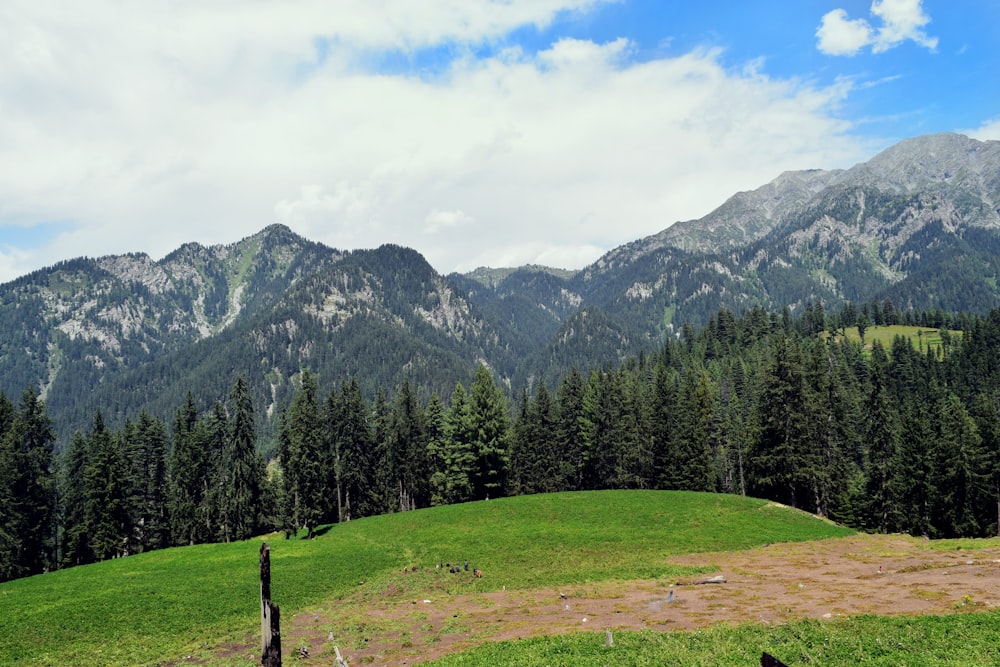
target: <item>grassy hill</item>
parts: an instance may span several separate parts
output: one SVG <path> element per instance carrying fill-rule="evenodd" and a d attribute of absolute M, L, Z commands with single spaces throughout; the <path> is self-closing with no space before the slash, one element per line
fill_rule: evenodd
<path fill-rule="evenodd" d="M 667 564 L 671 555 L 747 548 L 768 543 L 812 540 L 851 534 L 849 530 L 772 503 L 734 496 L 678 492 L 608 491 L 543 495 L 501 499 L 370 518 L 331 527 L 314 541 L 269 536 L 272 551 L 272 594 L 285 619 L 322 601 L 354 595 L 377 595 L 405 568 L 469 561 L 487 575 L 470 584 L 482 592 L 643 578 L 680 577 L 699 569 Z M 206 655 L 213 646 L 259 631 L 258 541 L 170 549 L 0 584 L 5 619 L 0 644 L 0 664 L 47 665 L 88 664 L 127 665 L 182 661 L 188 655 Z"/>

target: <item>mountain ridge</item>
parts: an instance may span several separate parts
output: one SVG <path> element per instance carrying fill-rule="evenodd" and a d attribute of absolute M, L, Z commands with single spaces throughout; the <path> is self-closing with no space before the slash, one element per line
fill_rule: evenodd
<path fill-rule="evenodd" d="M 11 395 L 30 385 L 39 386 L 62 430 L 84 428 L 97 406 L 110 405 L 112 424 L 149 404 L 164 412 L 186 385 L 198 387 L 203 402 L 221 399 L 237 374 L 259 379 L 257 408 L 273 422 L 302 368 L 312 368 L 329 384 L 360 376 L 367 393 L 408 380 L 424 393 L 448 394 L 457 382 L 469 382 L 476 365 L 486 364 L 510 392 L 560 375 L 569 368 L 601 366 L 656 347 L 687 323 L 703 324 L 720 310 L 804 308 L 809 304 L 889 299 L 903 309 L 983 310 L 1000 305 L 1000 142 L 982 142 L 960 135 L 944 134 L 907 139 L 846 170 L 789 171 L 754 190 L 737 193 L 709 214 L 613 249 L 579 272 L 532 266 L 441 275 L 417 251 L 392 244 L 364 250 L 342 251 L 302 238 L 283 225 L 271 225 L 236 242 L 209 246 L 188 242 L 158 261 L 142 253 L 67 260 L 0 286 L 0 389 Z"/>

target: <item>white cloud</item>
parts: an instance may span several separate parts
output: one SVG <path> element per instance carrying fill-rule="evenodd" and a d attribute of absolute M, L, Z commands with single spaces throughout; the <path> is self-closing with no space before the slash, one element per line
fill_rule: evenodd
<path fill-rule="evenodd" d="M 972 130 L 964 130 L 960 132 L 980 141 L 993 140 L 1000 140 L 1000 116 L 982 124 L 979 128 Z"/>
<path fill-rule="evenodd" d="M 937 37 L 929 37 L 922 28 L 930 22 L 930 18 L 924 13 L 921 0 L 874 0 L 872 6 L 872 14 L 882 20 L 883 24 L 879 29 L 873 47 L 873 52 L 877 53 L 885 51 L 909 40 L 931 50 L 936 50 L 938 43 Z"/>
<path fill-rule="evenodd" d="M 872 0 L 871 14 L 882 22 L 876 30 L 865 18 L 850 19 L 845 9 L 835 9 L 822 16 L 821 24 L 816 33 L 818 39 L 817 46 L 820 51 L 829 55 L 855 55 L 867 46 L 872 46 L 872 53 L 882 53 L 909 40 L 933 51 L 937 48 L 938 39 L 927 35 L 922 29 L 931 21 L 922 8 L 922 0 Z"/>
<path fill-rule="evenodd" d="M 439 271 L 535 261 L 579 267 L 614 246 L 659 231 L 674 221 L 704 215 L 735 191 L 759 186 L 785 169 L 846 166 L 866 156 L 869 150 L 844 135 L 851 128 L 834 113 L 852 84 L 842 81 L 830 87 L 766 77 L 756 66 L 726 68 L 718 51 L 695 51 L 682 56 L 633 63 L 629 41 L 561 40 L 538 53 L 527 53 L 503 40 L 512 27 L 550 22 L 560 10 L 583 11 L 597 3 L 585 0 L 431 1 L 415 4 L 409 0 L 269 3 L 258 0 L 233 5 L 220 1 L 136 4 L 97 0 L 84 6 L 13 0 L 0 5 L 0 204 L 0 238 L 4 225 L 70 221 L 76 226 L 36 252 L 0 254 L 0 281 L 71 256 L 141 251 L 160 257 L 187 241 L 231 243 L 274 222 L 284 222 L 305 237 L 343 249 L 397 243 L 419 249 Z M 432 78 L 370 71 L 378 49 L 413 49 L 455 43 L 496 42 L 496 56 L 482 59 L 459 53 Z"/>
<path fill-rule="evenodd" d="M 443 210 L 434 209 L 429 212 L 425 218 L 424 233 L 433 234 L 446 230 L 475 223 L 475 219 L 464 212 L 460 210 Z"/>
<path fill-rule="evenodd" d="M 298 195 L 294 198 L 280 200 L 274 208 L 276 221 L 295 229 L 301 234 L 311 239 L 324 239 L 333 246 L 354 247 L 377 226 L 377 195 L 374 184 L 368 181 L 355 183 L 341 181 L 334 184 L 329 194 L 322 185 L 305 185 L 300 187 Z"/>
<path fill-rule="evenodd" d="M 874 33 L 869 23 L 864 19 L 849 19 L 845 9 L 836 9 L 829 12 L 822 17 L 821 24 L 817 31 L 818 47 L 820 51 L 829 55 L 854 55 L 862 49 L 872 43 Z"/>

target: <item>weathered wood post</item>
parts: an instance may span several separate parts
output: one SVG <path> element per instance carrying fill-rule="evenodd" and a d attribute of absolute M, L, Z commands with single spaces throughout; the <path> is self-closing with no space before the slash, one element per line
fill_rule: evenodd
<path fill-rule="evenodd" d="M 766 652 L 763 652 L 761 658 L 761 667 L 787 667 L 787 665 L 776 658 L 772 656 Z"/>
<path fill-rule="evenodd" d="M 279 607 L 271 602 L 270 581 L 270 573 L 269 546 L 266 542 L 261 544 L 260 557 L 261 603 L 261 614 L 262 648 L 261 663 L 263 667 L 281 667 L 282 661 L 280 639 L 280 622 Z"/>

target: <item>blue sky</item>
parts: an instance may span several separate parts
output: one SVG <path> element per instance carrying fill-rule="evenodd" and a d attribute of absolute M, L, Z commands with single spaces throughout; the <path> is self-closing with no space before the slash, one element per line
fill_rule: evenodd
<path fill-rule="evenodd" d="M 8 0 L 0 12 L 0 282 L 67 258 L 142 251 L 158 259 L 185 242 L 231 243 L 279 221 L 308 238 L 342 249 L 397 243 L 417 248 L 440 272 L 532 262 L 578 269 L 613 247 L 709 212 L 734 192 L 760 186 L 788 169 L 849 167 L 902 138 L 944 131 L 963 131 L 981 140 L 1000 139 L 1000 4 L 994 0 L 759 1 L 545 0 L 253 0 L 234 7 L 223 0 L 134 3 L 95 0 L 84 7 L 47 0 Z"/>

